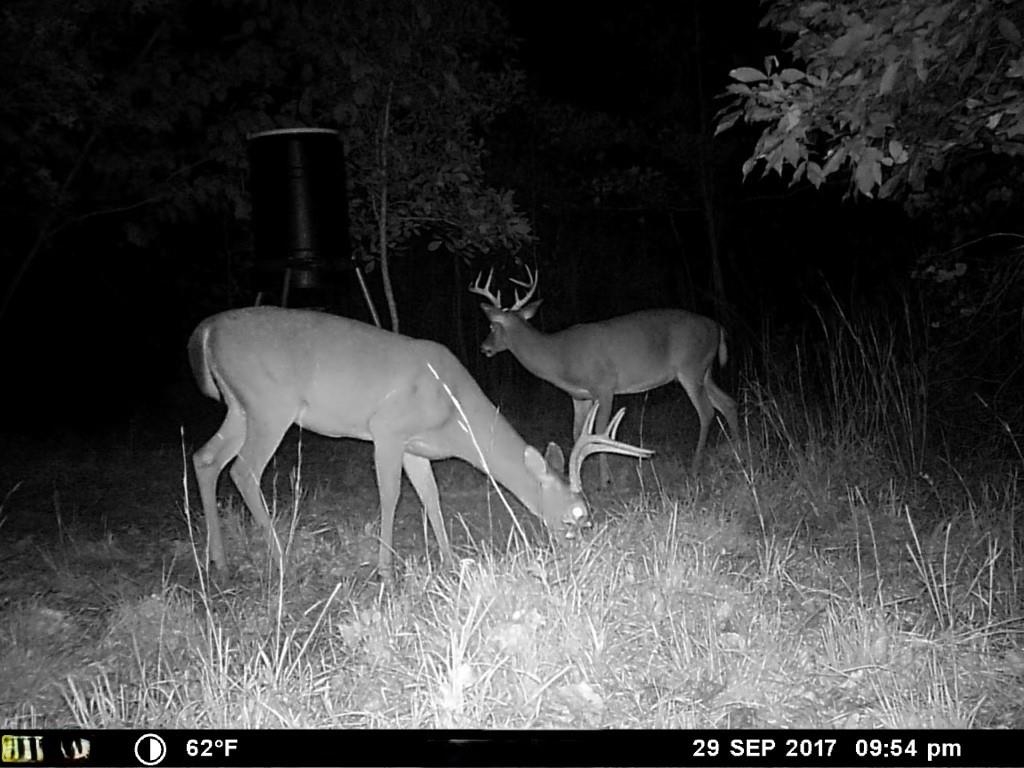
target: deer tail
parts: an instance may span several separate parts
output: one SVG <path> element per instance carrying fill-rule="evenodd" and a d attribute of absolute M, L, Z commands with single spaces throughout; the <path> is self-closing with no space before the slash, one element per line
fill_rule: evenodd
<path fill-rule="evenodd" d="M 205 395 L 218 401 L 222 398 L 210 368 L 209 361 L 209 342 L 210 328 L 208 323 L 203 322 L 193 332 L 188 343 L 188 354 L 191 367 L 199 389 Z"/>

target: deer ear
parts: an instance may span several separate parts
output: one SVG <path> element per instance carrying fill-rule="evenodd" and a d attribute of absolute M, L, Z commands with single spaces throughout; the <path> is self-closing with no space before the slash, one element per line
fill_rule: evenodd
<path fill-rule="evenodd" d="M 528 445 L 524 451 L 524 462 L 526 467 L 530 472 L 539 482 L 543 483 L 550 482 L 552 475 L 552 471 L 549 465 L 537 450 L 533 447 Z"/>
<path fill-rule="evenodd" d="M 522 319 L 529 320 L 533 317 L 543 300 L 544 299 L 538 299 L 532 302 L 531 302 L 521 309 L 518 313 Z"/>
<path fill-rule="evenodd" d="M 479 306 L 488 318 L 488 319 L 493 320 L 495 316 L 499 316 L 502 314 L 503 310 L 487 303 L 481 302 Z"/>
<path fill-rule="evenodd" d="M 564 475 L 565 471 L 565 461 L 564 454 L 559 445 L 553 442 L 549 442 L 544 455 L 545 460 L 551 470 L 559 475 Z"/>

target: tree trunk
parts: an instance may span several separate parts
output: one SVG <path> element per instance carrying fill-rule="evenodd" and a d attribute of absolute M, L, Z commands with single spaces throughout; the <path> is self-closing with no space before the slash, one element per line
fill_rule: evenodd
<path fill-rule="evenodd" d="M 710 264 L 713 299 L 718 317 L 722 315 L 727 306 L 724 281 L 720 256 L 720 241 L 713 170 L 713 155 L 710 149 L 712 126 L 708 100 L 705 96 L 701 26 L 699 3 L 692 3 L 692 8 L 694 27 L 694 53 L 700 124 L 698 147 L 698 163 L 700 188 Z"/>
<path fill-rule="evenodd" d="M 390 106 L 392 89 L 389 84 L 382 120 L 378 158 L 380 173 L 380 192 L 377 215 L 382 283 L 391 323 L 391 330 L 396 333 L 400 332 L 397 308 L 390 271 L 387 222 L 388 212 L 388 149 Z"/>

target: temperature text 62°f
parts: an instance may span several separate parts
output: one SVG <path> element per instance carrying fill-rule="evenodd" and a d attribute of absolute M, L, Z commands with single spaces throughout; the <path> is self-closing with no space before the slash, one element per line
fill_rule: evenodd
<path fill-rule="evenodd" d="M 186 740 L 185 750 L 188 757 L 211 758 L 230 757 L 238 748 L 238 739 L 232 738 L 218 739 L 206 738 L 195 738 Z"/>

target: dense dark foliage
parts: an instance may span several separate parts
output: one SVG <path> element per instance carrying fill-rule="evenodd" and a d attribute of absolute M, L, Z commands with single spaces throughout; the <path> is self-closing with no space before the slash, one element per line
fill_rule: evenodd
<path fill-rule="evenodd" d="M 757 8 L 727 9 L 713 2 L 570 8 L 554 16 L 527 4 L 444 0 L 271 2 L 267 0 L 12 0 L 0 10 L 0 217 L 6 235 L 0 245 L 0 322 L 12 356 L 36 378 L 8 382 L 26 396 L 50 402 L 43 412 L 93 413 L 100 422 L 133 399 L 143 402 L 183 372 L 182 341 L 199 316 L 255 300 L 245 137 L 258 130 L 313 125 L 340 130 L 346 147 L 352 254 L 365 271 L 371 295 L 406 332 L 446 342 L 486 384 L 516 380 L 502 362 L 485 365 L 474 351 L 484 333 L 481 315 L 464 290 L 476 272 L 496 265 L 499 282 L 516 276 L 523 260 L 540 266 L 543 307 L 536 322 L 547 330 L 652 306 L 682 306 L 719 317 L 730 329 L 736 352 L 757 361 L 764 326 L 799 336 L 818 323 L 815 309 L 836 300 L 848 310 L 901 313 L 909 296 L 944 357 L 934 364 L 975 386 L 1012 393 L 1006 366 L 1021 343 L 1011 312 L 1020 295 L 1018 240 L 986 236 L 1015 226 L 1019 166 L 1019 8 L 999 0 L 958 0 L 933 11 L 914 4 L 773 2 L 760 30 Z M 712 136 L 730 71 L 736 98 L 724 120 L 770 121 L 764 134 L 743 126 Z M 796 170 L 792 187 L 776 178 L 742 179 L 745 157 Z M 364 319 L 369 318 L 350 269 L 334 309 Z M 850 188 L 893 200 L 841 199 Z M 77 376 L 76 398 L 60 397 L 69 373 Z M 999 353 L 980 356 L 978 339 L 994 339 Z M 765 58 L 789 50 L 784 65 Z"/>

